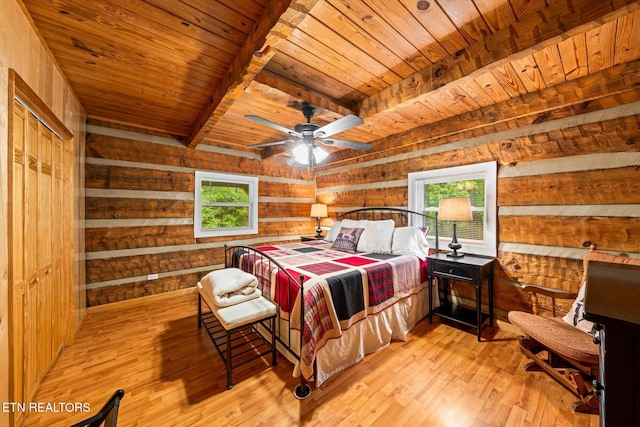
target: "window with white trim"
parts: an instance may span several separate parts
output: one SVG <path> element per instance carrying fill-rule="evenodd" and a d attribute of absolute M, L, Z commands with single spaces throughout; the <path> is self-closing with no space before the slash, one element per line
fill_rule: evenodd
<path fill-rule="evenodd" d="M 463 246 L 461 252 L 489 256 L 497 257 L 497 162 L 486 162 L 477 164 L 413 173 L 408 174 L 409 209 L 427 214 L 437 212 L 440 199 L 456 197 L 470 197 L 471 203 L 473 220 L 468 222 L 457 222 L 457 239 Z M 451 240 L 453 232 L 453 227 L 451 221 L 439 221 L 439 247 L 444 249 Z M 435 233 L 434 220 L 430 220 L 429 240 L 430 246 L 435 247 Z"/>
<path fill-rule="evenodd" d="M 250 234 L 258 234 L 258 178 L 236 175 L 199 171 L 195 171 L 194 219 L 194 237 L 211 237 Z"/>

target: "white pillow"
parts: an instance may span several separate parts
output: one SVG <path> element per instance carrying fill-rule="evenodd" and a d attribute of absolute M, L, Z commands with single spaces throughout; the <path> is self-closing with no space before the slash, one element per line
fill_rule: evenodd
<path fill-rule="evenodd" d="M 339 221 L 334 222 L 334 223 L 329 231 L 326 236 L 324 240 L 330 242 L 334 242 L 334 241 L 338 234 L 342 226 L 340 221 Z"/>
<path fill-rule="evenodd" d="M 415 255 L 419 257 L 422 260 L 426 259 L 429 254 L 429 244 L 422 230 L 418 227 L 397 227 L 393 233 L 392 252 L 395 253 Z"/>
<path fill-rule="evenodd" d="M 598 333 L 594 327 L 594 323 L 584 319 L 584 309 L 585 287 L 585 283 L 583 282 L 578 294 L 569 311 L 563 318 L 564 321 L 570 325 L 575 327 L 580 330 L 594 336 L 598 336 Z"/>
<path fill-rule="evenodd" d="M 376 220 L 378 221 L 363 220 L 359 221 L 364 230 L 358 242 L 358 252 L 367 252 L 387 254 L 392 252 L 392 248 L 391 248 L 395 224 L 394 220 L 391 219 L 387 220 Z"/>
<path fill-rule="evenodd" d="M 369 221 L 365 220 L 361 220 L 343 219 L 341 222 L 343 227 L 350 228 L 365 228 L 366 223 Z"/>

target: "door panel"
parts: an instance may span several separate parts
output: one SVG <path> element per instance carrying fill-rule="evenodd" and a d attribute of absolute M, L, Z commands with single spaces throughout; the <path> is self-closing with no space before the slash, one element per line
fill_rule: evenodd
<path fill-rule="evenodd" d="M 25 334 L 24 338 L 25 374 L 24 383 L 25 387 L 24 392 L 27 401 L 31 401 L 39 385 L 38 342 L 38 303 L 39 289 L 38 246 L 37 242 L 38 196 L 39 169 L 38 154 L 38 120 L 29 113 L 26 136 L 27 158 L 28 163 L 25 196 L 26 213 L 24 226 L 25 240 L 25 261 L 27 284 L 25 292 L 24 325 Z"/>
<path fill-rule="evenodd" d="M 12 167 L 10 171 L 10 185 L 13 190 L 9 206 L 12 226 L 9 227 L 9 240 L 11 244 L 11 253 L 14 255 L 10 257 L 11 279 L 9 290 L 10 306 L 10 339 L 11 357 L 14 362 L 11 368 L 10 389 L 15 402 L 25 402 L 23 382 L 25 364 L 24 364 L 23 344 L 25 333 L 24 329 L 25 273 L 25 234 L 24 230 L 25 214 L 25 146 L 26 110 L 16 102 L 14 106 L 13 143 L 10 150 L 10 163 Z M 18 425 L 24 414 L 16 413 L 17 423 Z"/>

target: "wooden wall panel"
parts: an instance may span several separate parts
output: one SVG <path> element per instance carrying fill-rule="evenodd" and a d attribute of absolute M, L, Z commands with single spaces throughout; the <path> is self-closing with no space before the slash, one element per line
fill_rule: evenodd
<path fill-rule="evenodd" d="M 85 177 L 87 184 L 92 186 L 86 188 L 117 189 L 121 189 L 149 191 L 174 191 L 175 188 L 181 188 L 185 191 L 193 191 L 194 185 L 194 174 L 170 171 L 156 170 L 147 170 L 144 172 L 145 176 L 145 180 L 139 180 L 141 171 L 133 168 L 114 166 L 105 167 L 99 165 L 89 164 L 85 169 Z"/>
<path fill-rule="evenodd" d="M 534 182 L 530 177 L 506 178 L 500 181 L 498 188 L 501 206 L 510 205 L 569 205 L 592 204 L 627 204 L 640 203 L 640 168 L 635 166 L 621 168 L 565 173 L 559 173 L 537 176 Z"/>
<path fill-rule="evenodd" d="M 90 158 L 107 159 L 136 163 L 188 168 L 251 175 L 259 171 L 261 176 L 280 177 L 285 173 L 288 178 L 308 179 L 310 174 L 303 168 L 285 168 L 275 162 L 266 162 L 246 156 L 234 156 L 229 154 L 209 152 L 203 150 L 185 149 L 183 145 L 176 140 L 172 145 L 105 135 L 99 135 L 88 133 L 87 138 L 86 156 Z"/>
<path fill-rule="evenodd" d="M 406 206 L 408 202 L 407 190 L 406 185 L 402 187 L 375 188 L 352 191 L 343 191 L 323 194 L 323 197 L 328 197 L 340 200 L 340 203 L 349 206 Z"/>
<path fill-rule="evenodd" d="M 84 231 L 79 225 L 83 223 L 84 214 L 82 198 L 84 194 L 82 177 L 84 173 L 84 134 L 86 115 L 81 105 L 43 43 L 22 10 L 20 2 L 13 0 L 2 1 L 0 16 L 0 68 L 0 97 L 4 106 L 0 110 L 0 146 L 2 150 L 0 157 L 0 230 L 7 231 L 9 183 L 7 159 L 9 111 L 7 106 L 10 101 L 9 91 L 9 68 L 16 70 L 29 87 L 66 127 L 73 135 L 73 145 L 69 147 L 65 157 L 73 158 L 73 175 L 67 175 L 64 180 L 70 184 L 64 191 L 73 196 L 73 203 L 68 203 L 64 215 L 64 224 L 73 224 L 74 235 L 65 237 L 65 251 L 74 251 L 74 263 L 62 265 L 64 277 L 72 277 L 74 293 L 68 297 L 73 301 L 73 312 L 67 313 L 68 325 L 64 341 L 68 344 L 72 341 L 75 329 L 79 326 L 86 309 L 84 302 Z M 20 402 L 9 391 L 9 353 L 12 348 L 9 342 L 9 332 L 8 281 L 10 277 L 7 238 L 0 240 L 0 379 L 0 402 Z M 0 425 L 11 425 L 19 420 L 11 419 L 12 414 L 4 410 L 0 414 Z"/>
<path fill-rule="evenodd" d="M 85 214 L 87 227 L 85 231 L 87 294 L 88 305 L 95 305 L 193 286 L 201 276 L 223 264 L 223 245 L 231 240 L 250 244 L 263 244 L 298 240 L 300 235 L 314 233 L 316 221 L 309 217 L 311 203 L 315 202 L 315 185 L 306 169 L 280 167 L 275 163 L 257 159 L 249 153 L 227 151 L 218 153 L 207 148 L 189 149 L 169 138 L 92 124 L 89 128 L 87 151 Z M 259 210 L 258 234 L 209 238 L 193 238 L 194 170 L 201 170 L 258 176 Z M 159 279 L 147 280 L 150 274 L 157 274 Z"/>
<path fill-rule="evenodd" d="M 315 184 L 303 184 L 299 183 L 293 184 L 278 182 L 261 181 L 259 184 L 259 195 L 267 197 L 280 197 L 303 198 L 314 197 L 315 193 Z"/>
<path fill-rule="evenodd" d="M 195 248 L 189 249 L 177 248 L 173 251 L 157 253 L 143 253 L 139 255 L 123 256 L 87 260 L 87 279 L 88 287 L 93 290 L 93 283 L 122 279 L 130 277 L 146 276 L 150 274 L 158 274 L 209 266 L 223 263 L 223 244 L 215 248 Z"/>
<path fill-rule="evenodd" d="M 195 240 L 192 225 L 163 225 L 161 226 L 150 226 L 128 227 L 127 226 L 108 228 L 103 227 L 93 228 L 88 228 L 85 235 L 86 248 L 87 252 L 109 251 L 125 249 L 132 249 L 137 248 L 179 245 L 194 244 Z"/>
<path fill-rule="evenodd" d="M 192 287 L 194 287 L 203 274 L 190 273 L 182 275 L 156 279 L 151 281 L 145 280 L 139 281 L 135 281 L 120 285 L 103 286 L 90 290 L 87 294 L 87 302 L 88 306 L 93 306 L 131 299 L 141 297 Z"/>
<path fill-rule="evenodd" d="M 613 217 L 591 216 L 581 217 L 557 216 L 511 216 L 501 215 L 500 220 L 498 240 L 528 244 L 573 247 L 587 246 L 592 242 L 597 242 L 599 250 L 608 250 L 640 253 L 640 220 L 636 217 Z"/>
<path fill-rule="evenodd" d="M 294 238 L 301 235 L 308 235 L 315 234 L 315 218 L 313 218 L 311 223 L 307 220 L 303 219 L 296 221 L 287 221 L 269 222 L 266 220 L 260 223 L 259 226 L 260 235 L 269 236 L 273 236 Z"/>
<path fill-rule="evenodd" d="M 121 198 L 106 198 L 88 197 L 85 199 L 86 207 L 86 219 L 108 219 L 155 218 L 182 218 L 192 213 L 193 205 L 193 201 L 181 200 L 164 200 Z"/>

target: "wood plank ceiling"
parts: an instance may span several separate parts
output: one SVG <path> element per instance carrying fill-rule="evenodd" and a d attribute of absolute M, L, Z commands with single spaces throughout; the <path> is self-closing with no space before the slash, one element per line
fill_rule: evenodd
<path fill-rule="evenodd" d="M 305 101 L 318 107 L 313 122 L 323 125 L 352 112 L 364 118 L 365 124 L 339 134 L 336 138 L 374 143 L 372 153 L 415 141 L 401 139 L 404 132 L 418 127 L 425 135 L 443 136 L 471 112 L 482 112 L 487 123 L 506 119 L 500 111 L 510 103 L 526 104 L 527 94 L 544 94 L 562 98 L 562 85 L 640 58 L 640 1 L 625 0 L 254 0 L 21 0 L 91 119 L 174 135 L 190 147 L 205 144 L 262 153 L 265 158 L 282 154 L 289 146 L 278 146 L 257 150 L 247 146 L 287 138 L 281 132 L 243 118 L 250 113 L 290 128 L 305 120 L 299 109 Z M 329 164 L 364 154 L 347 149 L 332 153 Z M 528 113 L 525 105 L 509 116 Z"/>

